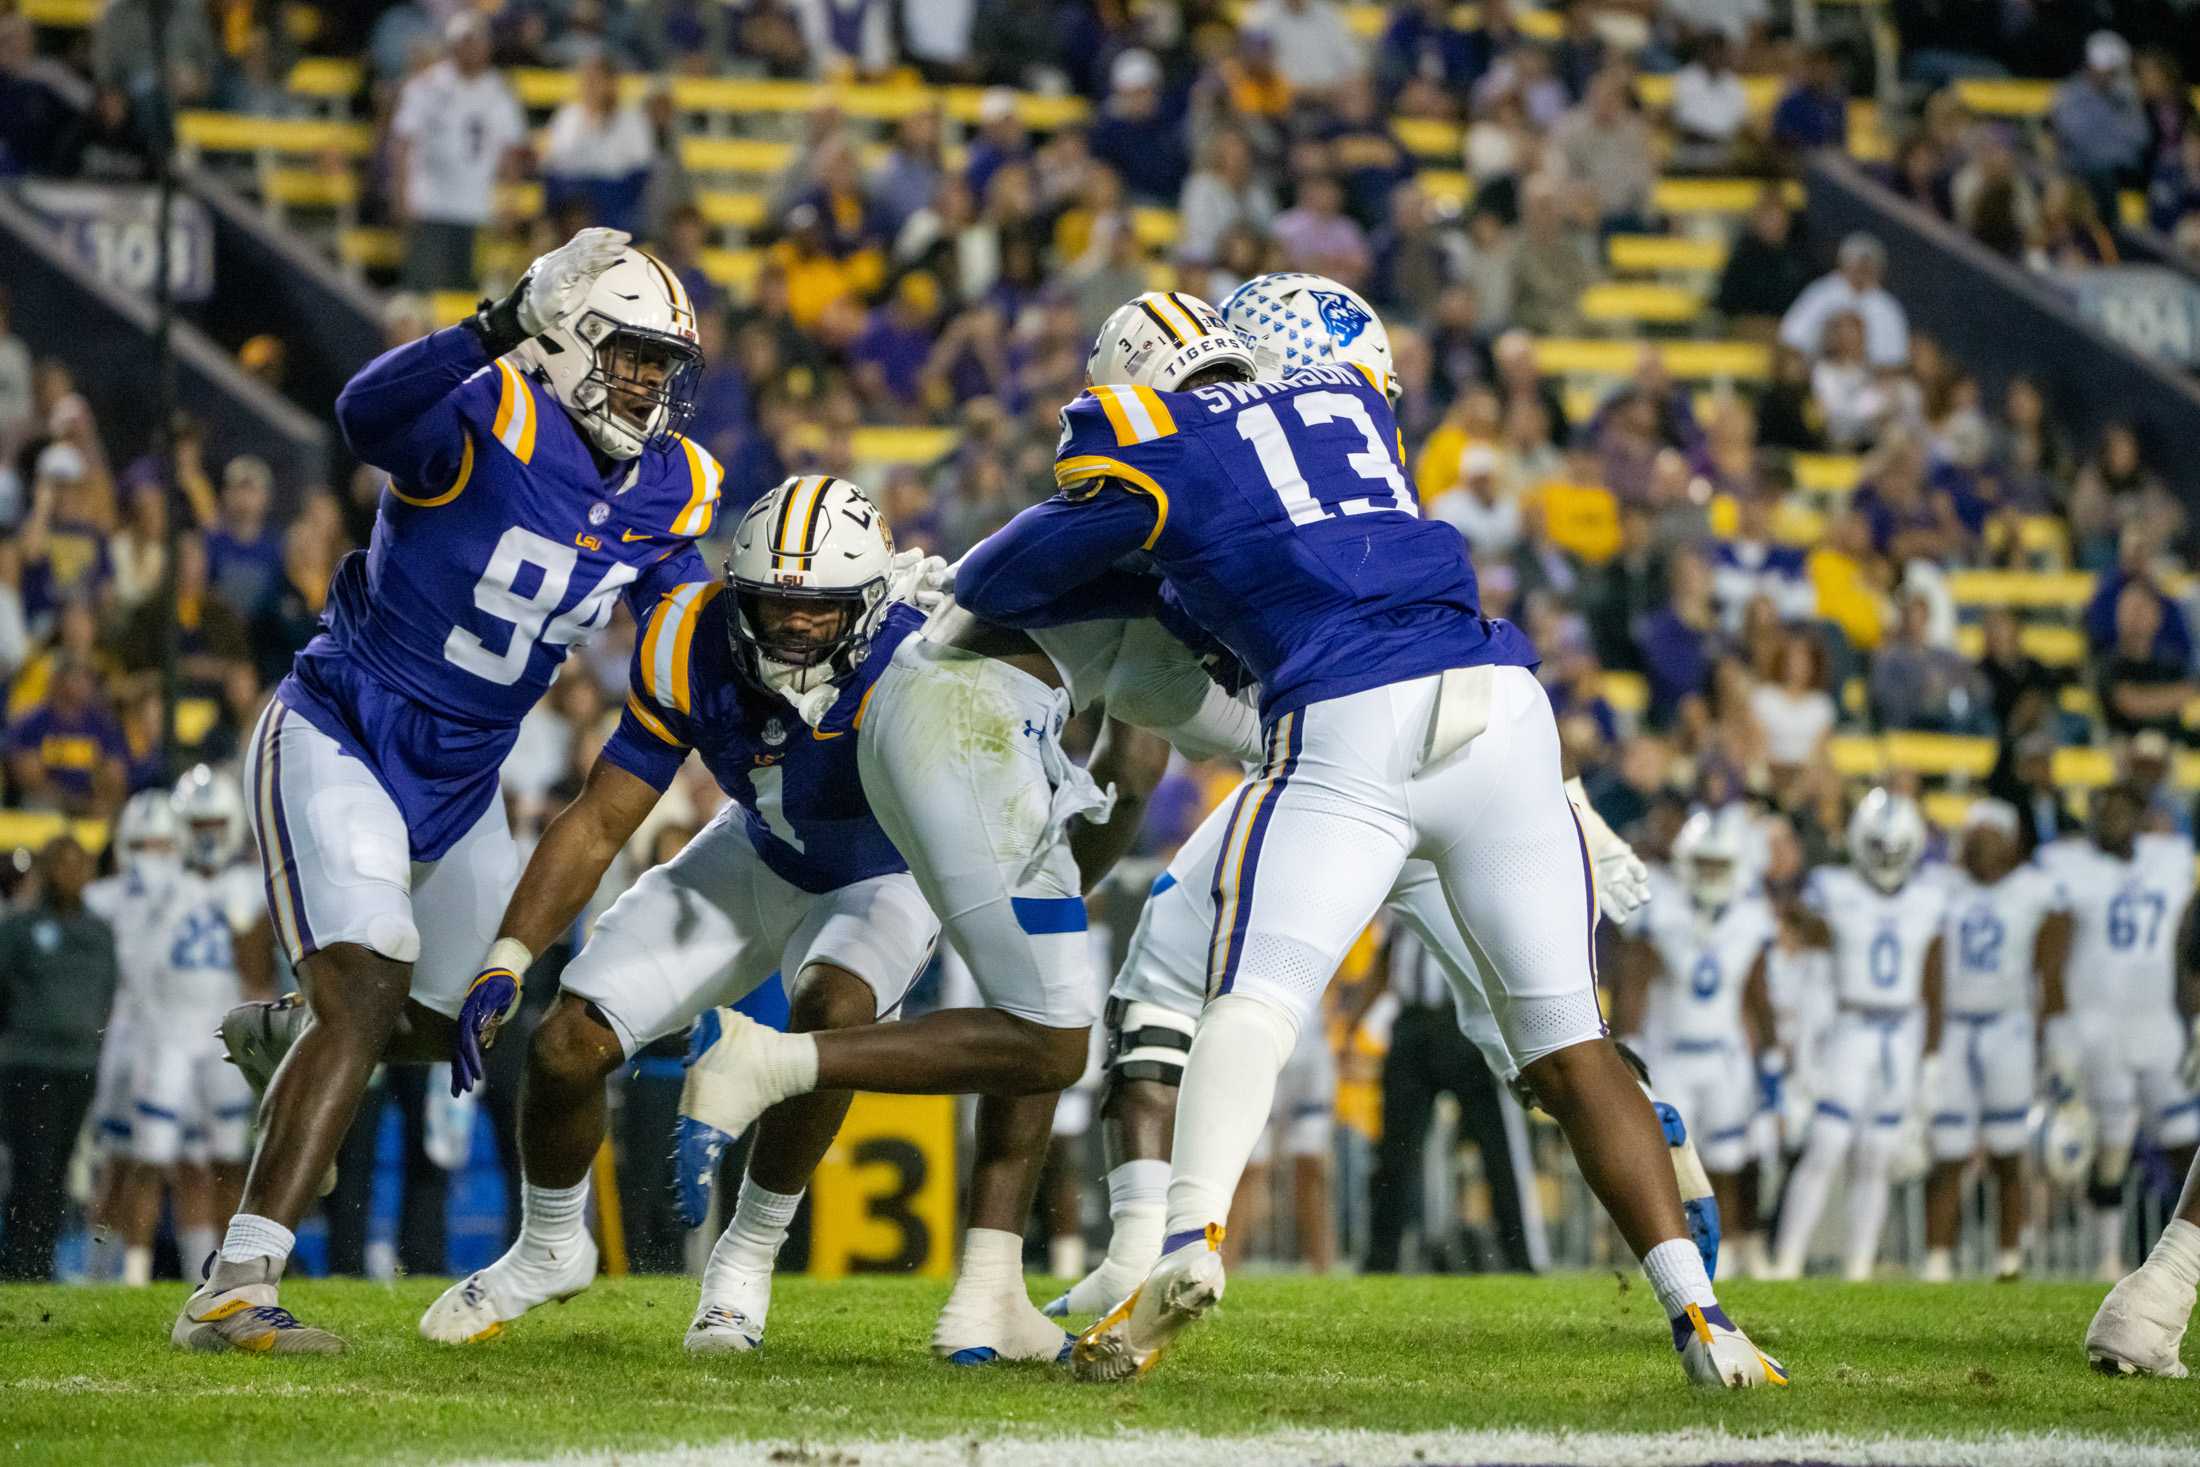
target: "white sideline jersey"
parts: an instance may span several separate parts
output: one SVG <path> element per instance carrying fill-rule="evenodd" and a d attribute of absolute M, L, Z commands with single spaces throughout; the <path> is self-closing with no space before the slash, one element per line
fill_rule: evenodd
<path fill-rule="evenodd" d="M 1803 887 L 1803 903 L 1825 920 L 1832 934 L 1835 995 L 1843 1008 L 1905 1010 L 1921 1004 L 1926 955 L 1939 930 L 1947 899 L 1942 871 L 1918 868 L 1901 888 L 1891 894 L 1881 892 L 1850 866 L 1829 866 L 1812 870 Z"/>
<path fill-rule="evenodd" d="M 2131 860 L 2118 859 L 2082 837 L 2060 840 L 2042 850 L 2043 865 L 2057 878 L 2074 920 L 2066 981 L 2068 1006 L 2076 1014 L 2117 1014 L 2145 1019 L 2175 1014 L 2176 939 L 2194 888 L 2194 843 L 2185 837 L 2151 833 L 2138 835 Z"/>
<path fill-rule="evenodd" d="M 1752 969 L 1775 936 L 1775 921 L 1769 904 L 1761 897 L 1745 895 L 1708 916 L 1697 911 L 1678 882 L 1668 881 L 1655 886 L 1653 899 L 1641 916 L 1643 936 L 1659 955 L 1661 972 L 1650 988 L 1645 1019 L 1645 1040 L 1658 1047 L 1729 1043 L 1747 1049 L 1742 1020 L 1743 990 Z"/>
<path fill-rule="evenodd" d="M 1945 879 L 1948 902 L 1942 926 L 1945 1009 L 1952 1014 L 2031 1013 L 2036 1007 L 2035 945 L 2040 928 L 2051 914 L 2069 907 L 2058 878 L 2038 863 L 2022 864 L 1991 885 L 1979 883 L 1967 871 L 1952 870 Z"/>
<path fill-rule="evenodd" d="M 256 925 L 265 909 L 263 887 L 256 870 L 239 864 L 211 874 L 178 868 L 166 882 L 150 888 L 139 911 L 150 936 L 150 962 L 142 1003 L 156 1019 L 179 1013 L 218 1016 L 241 1000 L 241 979 L 236 965 L 235 938 Z"/>
<path fill-rule="evenodd" d="M 160 934 L 150 918 L 159 890 L 182 875 L 180 866 L 166 862 L 145 862 L 131 870 L 101 878 L 86 887 L 83 897 L 86 908 L 112 928 L 119 979 L 113 1011 L 119 1018 L 141 1008 L 154 980 Z"/>

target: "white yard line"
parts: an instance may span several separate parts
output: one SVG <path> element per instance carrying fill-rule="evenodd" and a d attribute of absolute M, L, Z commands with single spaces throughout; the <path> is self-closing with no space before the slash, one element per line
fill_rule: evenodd
<path fill-rule="evenodd" d="M 464 1467 L 689 1467 L 769 1462 L 774 1467 L 1149 1467 L 1479 1467 L 1485 1464 L 1566 1464 L 1570 1467 L 1698 1467 L 1702 1464 L 1802 1462 L 1874 1467 L 2190 1467 L 2196 1456 L 2192 1444 L 2117 1444 L 2058 1433 L 1968 1439 L 1799 1433 L 1743 1437 L 1712 1429 L 1652 1435 L 1511 1430 L 1414 1433 L 1355 1431 L 1292 1431 L 1245 1437 L 1202 1437 L 1134 1431 L 1106 1437 L 1008 1437 L 854 1441 L 736 1440 L 649 1451 L 623 1449 L 572 1453 L 551 1458 L 469 1463 Z"/>

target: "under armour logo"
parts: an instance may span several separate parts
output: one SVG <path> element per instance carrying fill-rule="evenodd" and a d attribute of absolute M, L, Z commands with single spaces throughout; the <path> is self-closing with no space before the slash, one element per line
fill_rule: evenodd
<path fill-rule="evenodd" d="M 1043 737 L 1043 731 L 1028 719 L 1023 722 L 1022 731 L 1025 736 L 1037 739 Z"/>

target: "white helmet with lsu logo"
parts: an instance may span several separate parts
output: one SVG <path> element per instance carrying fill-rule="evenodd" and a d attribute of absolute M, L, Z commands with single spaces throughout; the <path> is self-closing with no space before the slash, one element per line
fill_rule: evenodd
<path fill-rule="evenodd" d="M 1270 379 L 1302 366 L 1337 364 L 1361 367 L 1395 401 L 1399 393 L 1387 331 L 1368 303 L 1352 289 L 1330 278 L 1306 272 L 1278 272 L 1255 277 L 1237 288 L 1222 304 L 1221 318 L 1250 345 L 1259 378 Z"/>
<path fill-rule="evenodd" d="M 692 416 L 694 395 L 703 365 L 693 304 L 685 288 L 671 270 L 644 252 L 627 246 L 592 281 L 576 307 L 513 351 L 522 368 L 542 378 L 555 398 L 603 453 L 614 460 L 632 460 L 650 446 L 663 446 Z"/>
<path fill-rule="evenodd" d="M 790 477 L 754 502 L 740 524 L 724 571 L 737 605 L 729 626 L 736 666 L 754 685 L 801 702 L 800 696 L 838 681 L 861 664 L 870 640 L 892 599 L 889 583 L 895 569 L 892 535 L 882 513 L 862 489 L 845 480 L 822 474 Z"/>
<path fill-rule="evenodd" d="M 1195 374 L 1219 366 L 1232 366 L 1237 380 L 1251 380 L 1256 371 L 1253 353 L 1212 306 L 1197 297 L 1178 291 L 1149 291 L 1119 306 L 1103 325 L 1087 359 L 1087 382 L 1096 386 L 1140 386 L 1162 391 L 1176 391 Z"/>

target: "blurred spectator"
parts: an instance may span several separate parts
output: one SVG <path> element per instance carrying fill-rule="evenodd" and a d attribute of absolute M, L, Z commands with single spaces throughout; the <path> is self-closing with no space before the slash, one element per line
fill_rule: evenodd
<path fill-rule="evenodd" d="M 1987 686 L 1994 723 L 2006 739 L 2047 724 L 2054 712 L 2057 680 L 2022 647 L 2021 623 L 2014 611 L 2004 606 L 1989 609 L 1983 623 L 1984 647 L 1978 668 Z"/>
<path fill-rule="evenodd" d="M 76 109 L 68 101 L 68 92 L 75 89 L 74 78 L 63 69 L 58 76 L 36 55 L 32 22 L 19 13 L 0 14 L 0 177 L 48 172 L 56 163 L 56 146 L 68 129 Z M 4 448 L 7 437 L 5 412 L 0 412 L 0 448 Z"/>
<path fill-rule="evenodd" d="M 1789 83 L 1775 107 L 1769 127 L 1772 144 L 1792 156 L 1829 148 L 1843 148 L 1847 145 L 1848 103 L 1842 64 L 1836 52 L 1822 48 L 1801 49 L 1790 73 Z"/>
<path fill-rule="evenodd" d="M 1523 532 L 1523 512 L 1518 497 L 1510 492 L 1499 474 L 1499 455 L 1490 445 L 1477 443 L 1466 448 L 1461 459 L 1458 485 L 1429 503 L 1427 514 L 1460 530 L 1477 562 L 1483 564 L 1509 556 L 1519 546 Z"/>
<path fill-rule="evenodd" d="M 1776 496 L 1752 486 L 1735 495 L 1737 524 L 1733 536 L 1717 541 L 1712 548 L 1713 587 L 1723 626 L 1731 633 L 1739 633 L 1749 605 L 1760 600 L 1768 604 L 1782 622 L 1807 622 L 1816 611 L 1816 594 L 1807 577 L 1804 550 L 1774 540 L 1773 523 L 1778 504 Z"/>
<path fill-rule="evenodd" d="M 25 907 L 0 918 L 0 1147 L 9 1157 L 5 1211 L 0 1214 L 0 1281 L 43 1284 L 52 1278 L 55 1248 L 69 1200 L 68 1167 L 92 1100 L 103 1032 L 108 1023 L 119 978 L 113 934 L 106 923 L 86 910 L 81 896 L 94 874 L 93 861 L 73 837 L 63 833 L 49 841 L 39 856 L 36 887 Z"/>
<path fill-rule="evenodd" d="M 475 235 L 494 213 L 496 185 L 513 175 L 527 135 L 523 113 L 501 75 L 491 68 L 487 22 L 479 11 L 460 11 L 445 28 L 450 54 L 409 78 L 400 90 L 390 128 L 394 212 L 406 226 L 405 285 L 414 291 L 465 290 L 475 284 Z"/>
<path fill-rule="evenodd" d="M 1413 163 L 1392 128 L 1386 112 L 1366 75 L 1353 75 L 1337 88 L 1331 108 L 1331 119 L 1320 135 L 1326 147 L 1328 166 L 1338 176 L 1345 191 L 1347 210 L 1367 229 L 1379 228 L 1391 218 L 1390 202 L 1393 191 L 1413 176 Z"/>
<path fill-rule="evenodd" d="M 2103 224 L 2091 193 L 2074 177 L 2063 175 L 2050 179 L 2041 197 L 2040 221 L 2035 241 L 2026 256 L 2026 263 L 2036 270 L 2068 270 L 2120 263 L 2120 253 L 2110 232 Z"/>
<path fill-rule="evenodd" d="M 2038 381 L 2023 375 L 2012 377 L 2006 387 L 2000 417 L 1994 427 L 1993 460 L 2012 506 L 2033 513 L 2052 511 L 2071 470 L 2069 446 L 2060 426 L 2052 419 Z"/>
<path fill-rule="evenodd" d="M 171 622 L 176 633 L 179 677 L 191 696 L 221 697 L 236 670 L 252 665 L 249 632 L 244 618 L 208 585 L 208 556 L 199 536 L 185 536 L 179 540 L 173 594 L 151 596 L 125 621 L 115 646 L 127 671 L 154 671 L 162 666 Z"/>
<path fill-rule="evenodd" d="M 1710 571 L 1700 555 L 1686 549 L 1671 559 L 1669 603 L 1639 620 L 1632 635 L 1650 688 L 1649 717 L 1653 726 L 1662 728 L 1671 725 L 1684 699 L 1706 691 L 1711 669 L 1723 649 Z"/>
<path fill-rule="evenodd" d="M 1114 168 L 1131 197 L 1146 203 L 1174 205 L 1187 172 L 1180 122 L 1163 107 L 1161 67 L 1150 52 L 1134 49 L 1120 53 L 1110 68 L 1110 92 L 1088 134 L 1091 156 Z"/>
<path fill-rule="evenodd" d="M 1910 354 L 1906 311 L 1884 285 L 1885 249 L 1873 235 L 1860 232 L 1848 235 L 1840 245 L 1836 269 L 1816 280 L 1798 297 L 1782 319 L 1778 340 L 1811 357 L 1819 354 L 1826 325 L 1838 312 L 1853 312 L 1863 323 L 1866 359 L 1875 367 L 1904 365 Z"/>
<path fill-rule="evenodd" d="M 1954 173 L 1949 186 L 1953 222 L 1988 248 L 2008 259 L 2020 259 L 2039 228 L 2040 200 L 2012 135 L 2002 127 L 1981 128 L 1969 159 Z"/>
<path fill-rule="evenodd" d="M 907 58 L 932 83 L 966 83 L 974 80 L 973 28 L 977 7 L 974 0 L 928 0 L 924 3 L 899 5 L 896 14 Z"/>
<path fill-rule="evenodd" d="M 1334 0 L 1254 0 L 1240 15 L 1240 29 L 1266 36 L 1274 47 L 1276 66 L 1301 101 L 1317 101 L 1361 71 L 1364 63 L 1360 45 Z"/>
<path fill-rule="evenodd" d="M 2157 45 L 2142 50 L 2136 58 L 2135 75 L 2136 90 L 2147 120 L 2149 135 L 2144 161 L 2149 171 L 2161 160 L 2176 153 L 2184 137 L 2200 123 L 2182 65 L 2171 52 Z"/>
<path fill-rule="evenodd" d="M 1826 742 L 1837 723 L 1837 708 L 1825 685 L 1824 657 L 1820 643 L 1808 632 L 1792 631 L 1780 642 L 1776 681 L 1758 682 L 1749 693 L 1749 707 L 1763 738 L 1764 755 L 1777 777 L 1789 777 L 1796 772 L 1824 766 Z"/>
<path fill-rule="evenodd" d="M 225 466 L 217 522 L 204 533 L 211 586 L 229 605 L 248 617 L 256 613 L 274 596 L 282 578 L 282 535 L 269 519 L 273 492 L 272 473 L 264 459 L 242 454 Z"/>
<path fill-rule="evenodd" d="M 2173 148 L 2166 149 L 2156 162 L 2147 190 L 2148 223 L 2157 230 L 2166 233 L 2174 231 L 2182 220 L 2200 209 L 2200 127 L 2185 130 Z"/>
<path fill-rule="evenodd" d="M 1265 231 L 1278 210 L 1269 181 L 1258 172 L 1251 142 L 1241 130 L 1228 126 L 1215 132 L 1208 140 L 1198 167 L 1187 177 L 1178 202 L 1179 218 L 1177 249 L 1179 260 L 1201 264 L 1215 259 L 1224 234 L 1243 225 Z"/>
<path fill-rule="evenodd" d="M 897 124 L 892 145 L 867 182 L 868 197 L 882 233 L 890 238 L 898 233 L 912 216 L 930 202 L 944 175 L 940 111 L 936 108 L 927 108 L 912 113 Z M 980 107 L 994 105 L 994 94 L 988 93 Z"/>
<path fill-rule="evenodd" d="M 2139 437 L 2131 424 L 2118 422 L 2103 427 L 2096 456 L 2080 468 L 2067 506 L 2079 565 L 2093 570 L 2107 564 L 2127 538 L 2136 535 L 2147 545 L 2162 546 L 2175 542 L 2182 533 L 2186 520 L 2181 502 L 2145 462 Z"/>
<path fill-rule="evenodd" d="M 1719 279 L 1713 303 L 1739 334 L 1763 340 L 1774 336 L 1778 322 L 1810 282 L 1809 268 L 1794 239 L 1794 217 L 1776 187 L 1767 187 L 1751 211 L 1744 231 L 1736 238 Z"/>
<path fill-rule="evenodd" d="M 1630 71 L 1617 65 L 1600 70 L 1590 82 L 1582 102 L 1560 119 L 1550 136 L 1550 157 L 1561 176 L 1585 190 L 1604 233 L 1650 229 L 1650 200 L 1658 172 L 1649 127 L 1632 100 Z"/>
<path fill-rule="evenodd" d="M 793 0 L 806 46 L 818 76 L 829 81 L 852 74 L 870 78 L 880 77 L 896 64 L 891 0 Z"/>
<path fill-rule="evenodd" d="M 93 31 L 91 59 L 94 78 L 103 87 L 117 88 L 140 105 L 152 101 L 159 83 L 154 70 L 154 0 L 108 0 Z M 176 103 L 190 107 L 205 98 L 211 90 L 223 57 L 209 18 L 207 0 L 167 0 L 166 43 L 171 85 Z"/>
<path fill-rule="evenodd" d="M 1488 66 L 1491 53 L 1486 31 L 1469 30 L 1456 22 L 1451 0 L 1407 0 L 1391 7 L 1388 22 L 1378 45 L 1375 60 L 1376 79 L 1387 96 L 1398 96 L 1412 84 L 1423 84 L 1448 97 L 1464 94 Z"/>
<path fill-rule="evenodd" d="M 100 648 L 100 621 L 94 609 L 87 601 L 71 600 L 62 604 L 43 648 L 26 658 L 7 691 L 6 712 L 9 719 L 20 719 L 46 702 L 51 695 L 55 673 L 71 661 L 92 669 L 97 684 L 105 685 L 116 668 L 113 659 Z"/>
<path fill-rule="evenodd" d="M 1390 218 L 1372 237 L 1373 275 L 1369 285 L 1372 300 L 1404 322 L 1425 322 L 1435 315 L 1457 270 L 1456 236 L 1439 228 L 1432 202 L 1419 186 L 1409 183 L 1390 194 Z"/>
<path fill-rule="evenodd" d="M 607 58 L 599 53 L 581 62 L 576 72 L 577 94 L 554 112 L 541 138 L 541 165 L 547 206 L 554 210 L 570 200 L 584 204 L 593 223 L 640 233 L 642 195 L 657 148 L 641 106 L 620 100 L 619 76 Z"/>
<path fill-rule="evenodd" d="M 102 520 L 86 457 L 73 443 L 54 441 L 38 455 L 30 497 L 30 507 L 17 533 L 22 556 L 24 609 L 35 631 L 65 599 L 80 597 L 95 600 L 104 595 L 112 572 L 106 525 Z"/>
<path fill-rule="evenodd" d="M 1865 470 L 1863 480 L 1850 498 L 1850 508 L 1868 523 L 1872 548 L 1898 566 L 1915 559 L 1945 566 L 1967 548 L 1971 531 L 1959 514 L 1949 474 L 1930 463 L 1923 442 L 1912 432 L 1900 430 L 1886 434 Z"/>
<path fill-rule="evenodd" d="M 154 149 L 146 123 L 148 104 L 138 101 L 118 86 L 102 85 L 95 90 L 88 109 L 72 116 L 55 143 L 51 157 L 53 171 L 89 182 L 140 183 L 150 180 L 154 170 Z"/>
<path fill-rule="evenodd" d="M 28 346 L 11 328 L 12 301 L 6 288 L 0 285 L 0 474 L 12 463 L 19 445 L 29 437 L 36 423 L 32 357 Z M 13 526 L 27 507 L 19 502 L 20 485 L 15 486 L 15 496 L 0 505 L 0 526 Z"/>
<path fill-rule="evenodd" d="M 1579 296 L 1599 279 L 1595 235 L 1569 217 L 1559 197 L 1559 186 L 1545 176 L 1529 180 L 1522 197 L 1522 224 L 1513 244 L 1514 307 L 1512 317 L 1518 325 L 1537 335 L 1563 335 L 1579 328 Z"/>
<path fill-rule="evenodd" d="M 2139 180 L 2150 142 L 2149 120 L 2129 76 L 2130 47 L 2121 36 L 2109 31 L 2096 31 L 2084 44 L 2084 69 L 2057 88 L 2048 118 L 2061 160 L 2087 186 L 2103 214 L 2114 211 L 2116 193 L 2125 182 Z"/>
<path fill-rule="evenodd" d="M 1865 358 L 1864 327 L 1858 314 L 1844 310 L 1828 318 L 1822 338 L 1822 351 L 1811 370 L 1812 398 L 1828 446 L 1846 453 L 1867 445 L 1875 438 L 1893 403 L 1877 372 Z"/>
<path fill-rule="evenodd" d="M 863 331 L 853 345 L 850 355 L 857 385 L 872 408 L 893 417 L 913 412 L 921 402 L 921 376 L 935 339 L 938 287 L 929 274 L 914 271 L 902 277 L 890 302 L 873 308 Z"/>
<path fill-rule="evenodd" d="M 1832 517 L 1825 539 L 1807 555 L 1806 567 L 1817 596 L 1817 615 L 1837 628 L 1851 648 L 1867 651 L 1878 645 L 1883 629 L 1885 564 L 1873 550 L 1869 518 L 1851 508 Z"/>
<path fill-rule="evenodd" d="M 1714 173 L 1732 170 L 1743 161 L 1749 112 L 1746 87 L 1732 63 L 1732 48 L 1725 30 L 1710 29 L 1688 44 L 1688 59 L 1674 76 L 1670 120 L 1675 136 L 1669 164 L 1678 171 Z"/>
<path fill-rule="evenodd" d="M 250 622 L 249 637 L 256 665 L 257 682 L 273 687 L 287 673 L 292 657 L 316 635 L 337 563 L 347 547 L 341 511 L 333 495 L 324 491 L 308 495 L 299 516 L 283 537 L 283 579 L 276 593 Z"/>
<path fill-rule="evenodd" d="M 1903 595 L 1896 631 L 1872 656 L 1868 685 L 1870 706 L 1875 724 L 1882 729 L 1915 729 L 1948 732 L 1972 732 L 1982 725 L 1988 694 L 1977 669 L 1951 648 L 1932 643 L 1929 632 L 1932 615 L 1931 598 L 1914 588 Z"/>
<path fill-rule="evenodd" d="M 2185 659 L 2165 656 L 2160 646 L 2165 620 L 2161 599 L 2144 583 L 2134 582 L 2124 587 L 2115 602 L 2115 639 L 2107 661 L 2098 674 L 2098 697 L 2104 722 L 2111 732 L 2124 736 L 2150 729 L 2170 738 L 2185 739 L 2182 711 L 2200 692 Z"/>
<path fill-rule="evenodd" d="M 131 612 L 157 590 L 166 576 L 167 497 L 164 487 L 157 482 L 141 482 L 127 495 L 125 520 L 109 544 L 113 563 L 113 598 L 117 611 Z"/>
<path fill-rule="evenodd" d="M 1358 223 L 1342 211 L 1343 192 L 1335 177 L 1315 174 L 1298 180 L 1296 204 L 1275 219 L 1273 234 L 1283 248 L 1286 268 L 1325 275 L 1356 288 L 1365 284 L 1371 259 L 1367 240 Z"/>
<path fill-rule="evenodd" d="M 70 815 L 106 817 L 118 810 L 126 789 L 126 748 L 119 725 L 103 703 L 93 669 L 84 661 L 71 659 L 57 663 L 45 702 L 11 722 L 6 734 L 6 765 L 10 781 L 27 807 L 59 810 Z"/>
<path fill-rule="evenodd" d="M 1019 117 L 1018 94 L 1005 86 L 988 89 L 980 98 L 978 128 L 965 153 L 964 178 L 974 198 L 985 198 L 994 173 L 1005 164 L 1029 162 L 1031 154 L 1030 142 Z"/>
<path fill-rule="evenodd" d="M 2192 661 L 2194 649 L 2188 621 L 2176 603 L 2162 590 L 2153 571 L 2155 544 L 2143 531 L 2134 529 L 2123 534 L 2115 562 L 2096 576 L 2094 591 L 2081 618 L 2089 646 L 2095 656 L 2107 656 L 2119 639 L 2119 606 L 2128 586 L 2142 585 L 2158 604 L 2161 613 L 2153 652 L 2160 660 L 2184 665 Z"/>

